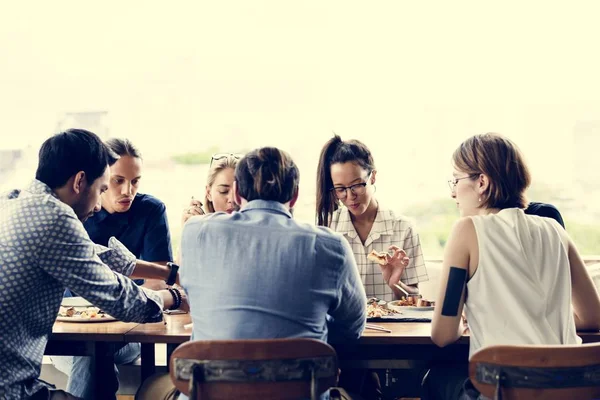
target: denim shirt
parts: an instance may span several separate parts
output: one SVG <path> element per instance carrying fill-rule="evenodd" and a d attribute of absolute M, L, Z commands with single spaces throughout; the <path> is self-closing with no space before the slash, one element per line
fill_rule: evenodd
<path fill-rule="evenodd" d="M 342 236 L 324 227 L 317 227 L 295 221 L 285 205 L 273 201 L 255 200 L 250 202 L 239 212 L 228 214 L 219 212 L 203 217 L 193 217 L 185 224 L 182 240 L 182 261 L 180 279 L 188 294 L 194 327 L 192 338 L 198 340 L 272 338 L 311 338 L 327 341 L 330 328 L 339 340 L 356 340 L 361 336 L 365 322 L 366 296 L 350 246 Z"/>
<path fill-rule="evenodd" d="M 15 190 L 0 198 L 0 398 L 15 399 L 28 398 L 47 385 L 39 379 L 44 351 L 55 320 L 57 316 L 65 286 L 73 288 L 82 296 L 111 315 L 123 321 L 144 322 L 154 322 L 162 320 L 162 299 L 151 292 L 140 288 L 122 274 L 129 274 L 135 266 L 135 257 L 115 240 L 108 244 L 113 248 L 107 249 L 93 243 L 72 208 L 58 199 L 51 189 L 42 182 L 35 180 L 23 191 Z"/>

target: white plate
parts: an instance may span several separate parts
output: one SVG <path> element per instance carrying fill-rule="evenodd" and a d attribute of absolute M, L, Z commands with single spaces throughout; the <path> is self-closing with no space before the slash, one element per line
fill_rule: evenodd
<path fill-rule="evenodd" d="M 86 300 L 82 297 L 66 297 L 62 299 L 61 306 L 66 307 L 85 307 L 94 306 L 90 302 Z"/>
<path fill-rule="evenodd" d="M 388 308 L 392 309 L 393 310 L 404 312 L 417 311 L 432 311 L 434 310 L 434 306 L 417 307 L 415 306 L 400 306 L 397 301 L 392 301 L 387 304 Z"/>
<path fill-rule="evenodd" d="M 78 316 L 70 317 L 68 317 L 58 316 L 56 320 L 58 321 L 67 322 L 90 323 L 99 322 L 106 322 L 115 321 L 117 320 L 113 317 L 108 315 L 104 315 L 106 316 L 100 318 L 98 317 L 90 318 L 92 317 L 87 317 L 83 318 Z"/>

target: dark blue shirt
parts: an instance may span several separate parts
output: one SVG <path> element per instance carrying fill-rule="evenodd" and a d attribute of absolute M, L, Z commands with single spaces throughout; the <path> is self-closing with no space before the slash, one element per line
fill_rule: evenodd
<path fill-rule="evenodd" d="M 138 258 L 150 262 L 169 261 L 173 260 L 170 235 L 166 213 L 166 208 L 163 202 L 148 194 L 137 194 L 128 212 L 110 214 L 104 209 L 96 213 L 85 222 L 84 226 L 93 242 L 101 245 L 106 246 L 110 237 L 114 236 L 118 240 Z"/>
<path fill-rule="evenodd" d="M 563 219 L 561 214 L 556 207 L 550 204 L 544 203 L 534 202 L 530 202 L 528 207 L 525 211 L 526 214 L 535 215 L 555 219 L 562 227 L 566 229 Z"/>

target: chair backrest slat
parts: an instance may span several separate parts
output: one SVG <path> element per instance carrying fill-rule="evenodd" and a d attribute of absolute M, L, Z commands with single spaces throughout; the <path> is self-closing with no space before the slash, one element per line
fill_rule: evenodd
<path fill-rule="evenodd" d="M 194 370 L 197 383 L 194 391 L 197 399 L 221 399 L 234 398 L 242 394 L 244 399 L 286 399 L 309 398 L 337 384 L 337 360 L 335 350 L 325 343 L 310 339 L 270 339 L 266 340 L 199 341 L 184 343 L 173 352 L 171 359 L 171 378 L 181 392 L 190 394 L 189 380 Z M 314 375 L 314 385 L 310 384 Z"/>
<path fill-rule="evenodd" d="M 501 393 L 502 399 L 531 399 L 540 398 L 553 400 L 566 398 L 591 399 L 600 397 L 600 343 L 577 346 L 492 346 L 485 348 L 474 354 L 470 361 L 470 378 L 474 386 L 484 395 L 491 398 L 495 397 L 497 388 Z"/>

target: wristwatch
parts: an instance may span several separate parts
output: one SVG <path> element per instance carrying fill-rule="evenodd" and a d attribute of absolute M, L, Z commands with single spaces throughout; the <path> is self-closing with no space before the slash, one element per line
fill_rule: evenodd
<path fill-rule="evenodd" d="M 170 286 L 172 286 L 176 282 L 178 270 L 179 270 L 179 265 L 176 264 L 168 261 L 166 265 L 170 268 L 170 272 L 168 277 L 166 280 L 166 284 Z"/>

